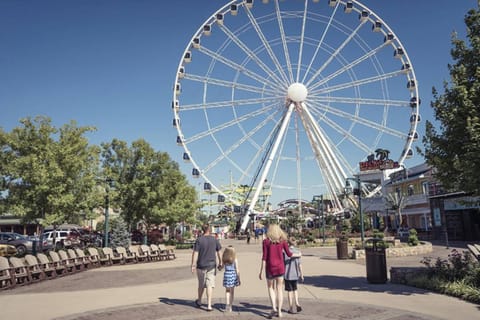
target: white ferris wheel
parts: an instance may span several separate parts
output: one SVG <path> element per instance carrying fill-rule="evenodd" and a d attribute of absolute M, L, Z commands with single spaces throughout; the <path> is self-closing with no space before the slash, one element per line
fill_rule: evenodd
<path fill-rule="evenodd" d="M 192 163 L 192 175 L 203 179 L 205 188 L 228 199 L 232 196 L 224 185 L 251 186 L 252 193 L 248 200 L 248 211 L 253 211 L 264 188 L 279 199 L 306 199 L 315 194 L 325 194 L 340 210 L 342 205 L 339 196 L 343 191 L 346 179 L 358 172 L 358 164 L 379 148 L 388 149 L 392 158 L 401 164 L 412 155 L 412 142 L 418 138 L 416 130 L 420 120 L 418 88 L 413 66 L 403 45 L 390 27 L 370 9 L 357 1 L 281 0 L 234 0 L 218 9 L 195 31 L 180 60 L 175 80 L 172 103 L 173 125 L 178 131 L 177 144 L 184 147 L 183 160 Z M 248 223 L 248 213 L 242 227 Z M 242 205 L 232 197 L 231 202 Z"/>

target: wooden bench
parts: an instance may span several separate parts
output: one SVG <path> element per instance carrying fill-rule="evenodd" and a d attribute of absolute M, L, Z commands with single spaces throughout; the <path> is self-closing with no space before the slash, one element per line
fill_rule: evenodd
<path fill-rule="evenodd" d="M 467 247 L 472 255 L 479 261 L 480 261 L 480 245 L 476 244 L 467 244 Z"/>

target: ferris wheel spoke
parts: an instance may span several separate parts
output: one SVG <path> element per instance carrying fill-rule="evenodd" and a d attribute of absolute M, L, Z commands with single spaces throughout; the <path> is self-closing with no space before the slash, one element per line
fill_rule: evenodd
<path fill-rule="evenodd" d="M 252 79 L 257 81 L 263 85 L 268 85 L 273 88 L 278 87 L 278 83 L 270 81 L 269 79 L 261 76 L 254 72 L 250 69 L 243 66 L 232 60 L 228 59 L 221 55 L 209 49 L 202 46 L 198 50 L 208 56 L 220 62 L 234 70 L 246 75 Z"/>
<path fill-rule="evenodd" d="M 309 86 L 310 90 L 313 90 L 318 87 L 323 85 L 329 81 L 349 70 L 351 70 L 356 66 L 375 55 L 382 49 L 387 45 L 385 43 L 368 52 L 367 53 L 348 64 L 339 69 L 333 73 L 329 75 L 326 76 L 320 80 L 310 87 Z"/>
<path fill-rule="evenodd" d="M 221 108 L 230 107 L 234 106 L 237 107 L 241 106 L 254 105 L 277 102 L 283 98 L 283 96 L 279 96 L 275 97 L 274 96 L 270 97 L 265 97 L 250 99 L 243 99 L 229 100 L 213 102 L 183 105 L 179 108 L 179 112 L 183 112 L 199 110 Z"/>
<path fill-rule="evenodd" d="M 283 24 L 283 19 L 281 13 L 280 7 L 278 1 L 275 1 L 275 7 L 276 15 L 279 27 L 279 30 L 281 38 L 283 49 L 284 54 L 287 65 L 287 69 L 289 72 L 290 81 L 293 82 L 293 77 L 291 61 L 288 48 L 287 43 L 285 32 Z"/>
<path fill-rule="evenodd" d="M 303 47 L 304 45 L 305 29 L 307 20 L 308 6 L 308 0 L 305 0 L 304 10 L 303 14 L 302 25 L 300 40 L 300 46 L 298 54 L 297 72 L 296 77 L 296 82 L 298 82 L 300 78 L 300 72 L 302 64 Z"/>
<path fill-rule="evenodd" d="M 317 95 L 312 97 L 315 102 L 326 103 L 332 103 L 330 102 L 339 103 L 357 105 L 359 104 L 364 105 L 390 106 L 399 107 L 410 107 L 410 101 L 395 100 L 383 99 L 376 99 L 356 97 L 352 98 L 348 97 L 341 97 L 329 96 Z"/>
<path fill-rule="evenodd" d="M 371 148 L 365 144 L 359 139 L 354 135 L 353 135 L 347 130 L 343 128 L 336 123 L 327 116 L 325 116 L 321 119 L 333 129 L 342 135 L 347 139 L 351 141 L 359 148 L 366 153 L 367 153 L 371 152 Z"/>
<path fill-rule="evenodd" d="M 306 78 L 310 71 L 313 65 L 316 60 L 318 53 L 329 30 L 330 28 L 335 15 L 338 7 L 339 7 L 340 2 L 337 2 L 337 4 L 334 9 L 332 14 L 331 14 L 328 22 L 316 47 L 315 51 L 305 72 L 301 83 L 305 82 Z"/>
<path fill-rule="evenodd" d="M 311 85 L 312 82 L 316 80 L 321 73 L 336 57 L 351 40 L 356 36 L 358 32 L 365 23 L 367 21 L 365 20 L 360 22 L 360 23 L 355 30 L 353 30 L 350 34 L 345 40 L 330 56 L 323 64 L 312 76 L 306 83 L 307 87 Z"/>
<path fill-rule="evenodd" d="M 356 87 L 368 84 L 373 83 L 397 76 L 404 75 L 402 71 L 398 70 L 399 71 L 395 71 L 375 76 L 354 81 L 337 85 L 332 86 L 317 90 L 312 91 L 312 95 L 323 94 L 334 92 L 340 90 Z"/>
<path fill-rule="evenodd" d="M 275 94 L 277 91 L 270 89 L 255 87 L 257 86 L 243 84 L 230 81 L 222 80 L 217 78 L 213 78 L 191 74 L 186 74 L 185 79 L 196 81 L 201 83 L 206 84 L 221 86 L 231 88 L 240 89 L 251 92 L 255 92 L 260 94 L 265 93 Z"/>
<path fill-rule="evenodd" d="M 274 79 L 279 83 L 287 83 L 284 79 L 279 78 L 276 73 L 272 70 L 263 62 L 259 58 L 255 52 L 253 51 L 246 45 L 226 26 L 222 26 L 221 29 L 233 42 L 263 70 L 266 74 L 270 76 Z"/>
<path fill-rule="evenodd" d="M 211 135 L 225 129 L 242 122 L 258 116 L 262 114 L 267 114 L 274 106 L 270 105 L 265 107 L 264 107 L 229 121 L 219 126 L 209 129 L 184 140 L 184 143 L 188 145 L 194 141 L 198 140 Z"/>
<path fill-rule="evenodd" d="M 280 111 L 277 110 L 258 124 L 257 126 L 252 129 L 234 144 L 224 151 L 219 145 L 219 149 L 221 150 L 221 155 L 214 160 L 212 162 L 205 166 L 204 172 L 206 173 L 212 168 L 226 158 L 227 158 L 234 164 L 228 156 L 229 155 L 245 142 L 253 136 L 262 128 L 269 122 L 273 120 Z M 260 146 L 254 142 L 254 146 L 258 149 L 262 149 L 262 146 Z M 235 165 L 240 171 L 244 171 L 239 166 Z"/>
<path fill-rule="evenodd" d="M 336 188 L 340 188 L 346 176 L 335 155 L 331 144 L 321 129 L 315 121 L 307 108 L 302 109 L 307 117 L 302 117 L 302 121 L 306 130 L 310 143 L 315 152 L 315 157 L 321 169 L 323 168 L 322 174 L 326 179 L 328 183 Z"/>
<path fill-rule="evenodd" d="M 258 36 L 275 66 L 276 70 L 280 75 L 283 80 L 284 83 L 288 83 L 288 78 L 283 69 L 276 55 L 273 51 L 268 40 L 266 38 L 261 28 L 251 11 L 248 7 L 245 7 L 247 15 L 252 25 L 256 31 Z"/>
<path fill-rule="evenodd" d="M 350 120 L 354 124 L 360 124 L 365 126 L 382 132 L 402 139 L 406 138 L 406 134 L 394 129 L 389 128 L 384 125 L 378 123 L 358 116 L 359 115 L 349 113 L 338 109 L 337 108 L 333 108 L 327 105 L 316 103 L 311 103 L 318 112 L 326 111 L 337 116 Z"/>

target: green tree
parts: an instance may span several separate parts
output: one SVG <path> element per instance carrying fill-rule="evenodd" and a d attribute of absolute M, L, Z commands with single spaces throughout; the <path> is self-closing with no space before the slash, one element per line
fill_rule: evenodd
<path fill-rule="evenodd" d="M 388 193 L 384 199 L 387 208 L 391 210 L 394 210 L 397 224 L 397 228 L 398 227 L 402 226 L 403 220 L 402 211 L 405 207 L 407 202 L 407 197 L 404 195 L 397 192 L 391 192 L 393 193 Z"/>
<path fill-rule="evenodd" d="M 112 228 L 111 235 L 111 240 L 109 244 L 110 247 L 115 248 L 118 246 L 124 247 L 126 248 L 130 245 L 131 241 L 130 233 L 129 233 L 127 224 L 125 222 L 121 216 L 119 216 L 112 221 L 111 230 Z"/>
<path fill-rule="evenodd" d="M 94 127 L 78 127 L 74 121 L 64 125 L 59 129 L 52 126 L 51 121 L 48 117 L 38 116 L 33 119 L 27 118 L 20 120 L 21 125 L 7 132 L 0 128 L 0 143 L 1 147 L 0 158 L 0 201 L 5 212 L 20 215 L 26 221 L 42 220 L 44 225 L 54 225 L 66 222 L 76 223 L 92 211 L 98 204 L 98 197 L 94 193 L 94 188 L 99 162 L 99 148 L 95 146 L 89 146 L 87 138 L 83 135 L 94 130 Z"/>
<path fill-rule="evenodd" d="M 427 163 L 436 169 L 435 177 L 441 182 L 446 189 L 453 190 L 461 190 L 480 196 L 480 156 L 480 96 L 480 13 L 478 8 L 469 11 L 464 19 L 467 29 L 468 43 L 458 38 L 457 34 L 453 33 L 451 54 L 454 63 L 448 67 L 451 76 L 449 82 L 445 81 L 443 86 L 444 93 L 440 94 L 433 88 L 434 101 L 430 104 L 434 110 L 435 119 L 440 123 L 440 128 L 436 129 L 432 123 L 427 121 L 426 126 L 426 133 L 423 139 L 423 143 L 425 148 L 424 155 Z"/>
<path fill-rule="evenodd" d="M 112 195 L 112 203 L 122 209 L 122 214 L 128 225 L 133 226 L 140 221 L 144 221 L 149 226 L 164 223 L 172 227 L 179 222 L 185 222 L 190 223 L 195 221 L 195 213 L 198 208 L 195 188 L 189 185 L 184 175 L 179 171 L 178 164 L 170 159 L 169 154 L 162 152 L 155 152 L 147 142 L 141 139 L 133 142 L 130 148 L 126 142 L 115 139 L 108 143 L 102 144 L 102 154 L 104 175 L 112 178 L 115 182 L 115 191 Z"/>

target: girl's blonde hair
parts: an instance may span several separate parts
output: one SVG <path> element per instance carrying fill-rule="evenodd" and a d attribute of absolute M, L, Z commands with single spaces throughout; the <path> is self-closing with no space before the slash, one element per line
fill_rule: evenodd
<path fill-rule="evenodd" d="M 236 253 L 234 247 L 230 245 L 224 249 L 222 257 L 222 264 L 231 264 L 235 262 L 236 257 Z"/>
<path fill-rule="evenodd" d="M 278 243 L 287 240 L 287 234 L 282 230 L 278 224 L 270 224 L 268 227 L 267 233 L 266 235 L 269 240 L 274 243 Z"/>

